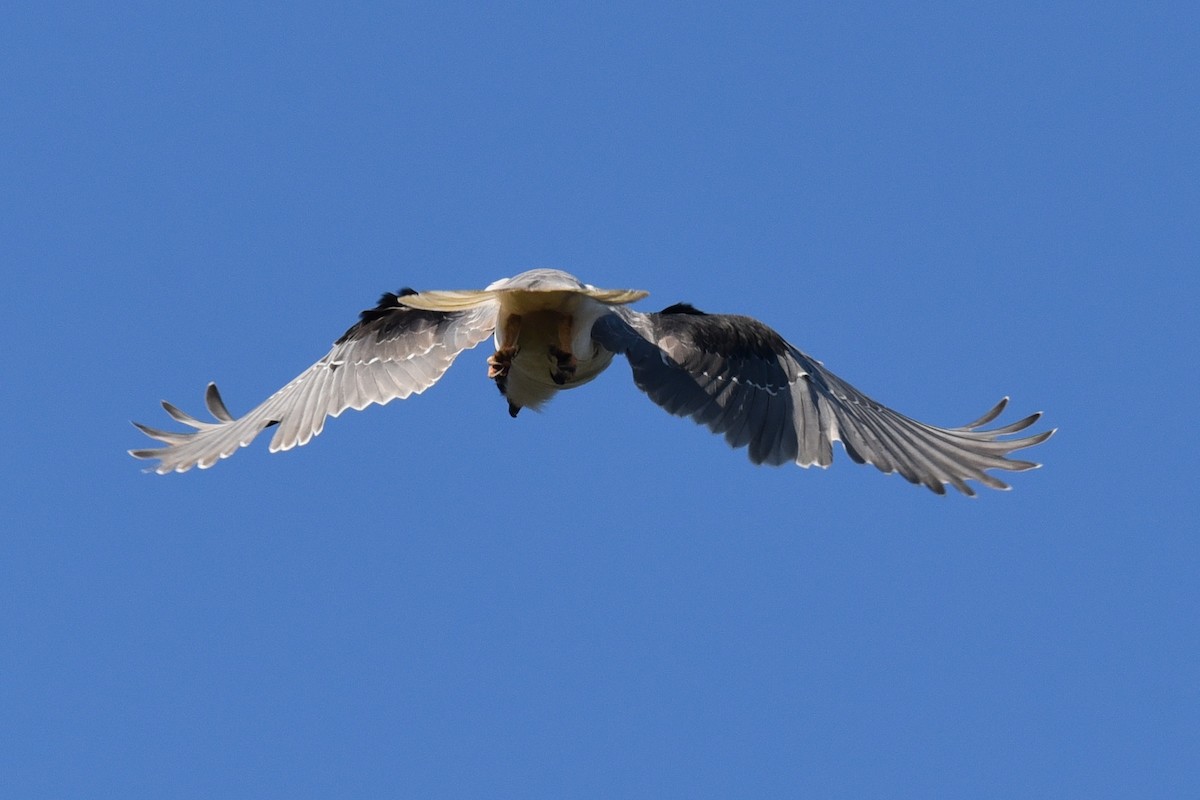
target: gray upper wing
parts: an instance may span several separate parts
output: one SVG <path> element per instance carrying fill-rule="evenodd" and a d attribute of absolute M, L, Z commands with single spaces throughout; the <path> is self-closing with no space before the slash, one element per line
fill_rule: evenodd
<path fill-rule="evenodd" d="M 493 333 L 497 312 L 495 302 L 458 312 L 437 312 L 412 309 L 401 304 L 397 298 L 413 293 L 403 289 L 400 294 L 385 293 L 376 307 L 363 312 L 360 320 L 346 332 L 326 355 L 250 412 L 236 419 L 229 413 L 214 383 L 208 385 L 205 403 L 216 422 L 201 421 L 164 401 L 163 406 L 172 418 L 195 429 L 186 433 L 162 431 L 134 422 L 143 432 L 168 446 L 130 451 L 137 458 L 158 459 L 157 473 L 183 472 L 195 466 L 206 468 L 251 442 L 266 426 L 279 425 L 270 445 L 271 453 L 305 444 L 322 431 L 325 419 L 351 408 L 360 410 L 373 403 L 381 404 L 422 392 L 435 383 L 463 350 L 473 347 Z"/>
<path fill-rule="evenodd" d="M 979 419 L 960 428 L 942 428 L 915 421 L 874 401 L 800 351 L 765 324 L 744 316 L 705 314 L 681 303 L 656 314 L 644 314 L 621 307 L 596 322 L 591 335 L 601 347 L 628 357 L 637 386 L 670 413 L 691 418 L 720 434 L 734 447 L 749 446 L 749 458 L 756 463 L 829 466 L 833 459 L 832 443 L 840 440 L 851 459 L 872 464 L 885 472 L 895 472 L 942 495 L 948 483 L 968 496 L 975 493 L 965 480 L 972 479 L 993 488 L 1005 489 L 1009 486 L 985 471 L 991 469 L 1018 471 L 1037 467 L 1033 462 L 1006 458 L 1009 453 L 1040 443 L 1054 434 L 1052 430 L 1020 438 L 1003 438 L 1032 426 L 1040 413 L 999 428 L 981 429 L 999 415 L 1008 401 L 1006 397 Z"/>

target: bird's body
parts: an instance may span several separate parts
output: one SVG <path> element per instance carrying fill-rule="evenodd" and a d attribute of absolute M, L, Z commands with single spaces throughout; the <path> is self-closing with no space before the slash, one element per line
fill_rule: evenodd
<path fill-rule="evenodd" d="M 601 290 L 559 270 L 538 269 L 495 282 L 483 290 L 388 293 L 339 339 L 327 355 L 255 409 L 237 419 L 229 413 L 212 383 L 205 399 L 216 422 L 201 421 L 164 402 L 168 414 L 196 430 L 178 434 L 134 424 L 167 447 L 130 451 L 136 458 L 159 458 L 158 473 L 208 467 L 250 442 L 264 428 L 278 425 L 270 450 L 284 450 L 306 443 L 322 430 L 326 417 L 422 392 L 439 378 L 460 353 L 493 334 L 496 347 L 487 371 L 507 401 L 511 417 L 524 408 L 539 409 L 559 391 L 589 383 L 620 354 L 627 357 L 637 386 L 671 414 L 689 417 L 723 435 L 732 447 L 747 447 L 754 463 L 829 466 L 833 442 L 841 441 L 849 456 L 944 494 L 947 483 L 969 495 L 968 478 L 995 488 L 1009 488 L 986 470 L 1026 470 L 1038 465 L 1006 457 L 1010 453 L 1045 441 L 1053 430 L 1020 438 L 1003 438 L 1032 426 L 1039 413 L 999 428 L 982 429 L 1004 409 L 1007 397 L 974 423 L 957 428 L 941 428 L 917 422 L 873 401 L 797 349 L 765 324 L 748 317 L 704 313 L 682 303 L 648 315 L 625 307 L 648 294 L 642 290 Z"/>
<path fill-rule="evenodd" d="M 538 409 L 552 398 L 557 391 L 581 386 L 591 381 L 611 364 L 614 354 L 594 344 L 590 338 L 591 327 L 608 309 L 604 304 L 582 295 L 562 293 L 514 293 L 510 300 L 502 301 L 498 331 L 516 317 L 520 319 L 516 354 L 513 359 L 504 394 L 516 409 L 525 408 Z M 554 379 L 556 363 L 550 353 L 551 348 L 557 347 L 560 333 L 565 325 L 570 348 L 560 348 L 575 355 L 577 363 L 574 372 L 559 383 Z M 497 350 L 501 348 L 500 339 L 497 335 Z"/>
<path fill-rule="evenodd" d="M 573 276 L 557 270 L 539 269 L 495 282 L 482 291 L 429 292 L 406 296 L 400 301 L 410 307 L 428 311 L 449 313 L 493 304 L 496 312 L 494 337 L 497 354 L 511 352 L 509 363 L 500 383 L 513 415 L 522 408 L 537 409 L 550 400 L 558 390 L 574 388 L 590 382 L 611 364 L 614 353 L 601 347 L 592 340 L 592 329 L 596 321 L 611 312 L 613 306 L 628 303 L 646 296 L 647 292 L 635 290 L 603 290 L 583 283 Z M 562 370 L 554 353 L 567 354 L 569 366 Z"/>

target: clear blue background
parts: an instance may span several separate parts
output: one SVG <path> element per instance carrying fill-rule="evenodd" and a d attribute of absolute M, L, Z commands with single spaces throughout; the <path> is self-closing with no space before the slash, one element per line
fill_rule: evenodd
<path fill-rule="evenodd" d="M 0 250 L 4 270 L 3 507 L 0 565 L 0 776 L 4 797 L 1197 797 L 1200 789 L 1196 470 L 1199 18 L 1192 3 L 410 5 L 336 4 L 43 4 L 5 11 L 0 41 Z M 475 287 L 533 266 L 563 267 L 598 285 L 650 289 L 650 310 L 684 299 L 708 310 L 753 313 L 879 400 L 933 423 L 962 424 L 1008 393 L 1018 414 L 1043 408 L 1060 434 L 1035 452 L 1046 468 L 1015 477 L 1013 493 L 941 498 L 840 457 L 829 471 L 757 468 L 701 428 L 666 415 L 634 390 L 626 365 L 514 422 L 485 376 L 484 348 L 471 352 L 427 395 L 336 420 L 306 449 L 269 456 L 262 441 L 208 472 L 147 476 L 123 451 L 147 444 L 127 420 L 166 425 L 160 397 L 198 412 L 205 381 L 218 379 L 234 412 L 245 411 L 308 365 L 385 289 Z"/>

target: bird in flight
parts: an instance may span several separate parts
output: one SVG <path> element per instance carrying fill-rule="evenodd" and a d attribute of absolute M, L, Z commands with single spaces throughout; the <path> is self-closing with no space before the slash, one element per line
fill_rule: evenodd
<path fill-rule="evenodd" d="M 839 440 L 849 457 L 944 495 L 947 484 L 967 495 L 975 495 L 968 479 L 998 490 L 1010 487 L 987 470 L 1024 471 L 1040 465 L 1007 456 L 1047 440 L 1054 429 L 1014 438 L 1040 418 L 1040 412 L 1003 426 L 986 428 L 1006 408 L 1007 396 L 971 424 L 947 429 L 916 421 L 874 401 L 786 341 L 773 329 L 752 317 L 705 313 L 684 302 L 655 313 L 640 313 L 627 306 L 649 294 L 640 290 L 596 288 L 560 270 L 537 269 L 494 282 L 484 290 L 387 293 L 337 340 L 326 355 L 251 411 L 235 419 L 211 382 L 204 400 L 215 421 L 202 421 L 163 400 L 168 415 L 194 431 L 172 432 L 132 423 L 165 447 L 130 450 L 134 458 L 159 460 L 153 470 L 160 474 L 207 468 L 252 442 L 266 427 L 277 426 L 269 447 L 271 453 L 304 445 L 321 432 L 327 417 L 424 392 L 442 376 L 459 354 L 494 335 L 496 350 L 488 359 L 488 377 L 495 382 L 513 418 L 524 408 L 538 409 L 560 391 L 589 383 L 620 354 L 628 360 L 636 386 L 670 414 L 689 418 L 724 436 L 731 448 L 747 447 L 751 462 L 827 467 L 833 460 L 833 443 Z"/>

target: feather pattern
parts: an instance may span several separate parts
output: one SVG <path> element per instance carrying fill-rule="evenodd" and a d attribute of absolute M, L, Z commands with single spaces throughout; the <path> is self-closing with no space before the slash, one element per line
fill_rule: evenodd
<path fill-rule="evenodd" d="M 401 302 L 412 290 L 402 290 L 399 294 L 388 293 L 335 343 L 326 355 L 244 416 L 236 418 L 229 412 L 214 382 L 208 385 L 204 401 L 215 422 L 199 420 L 164 400 L 163 407 L 174 420 L 195 429 L 189 432 L 168 432 L 133 423 L 144 433 L 167 446 L 129 451 L 137 458 L 160 460 L 154 472 L 185 472 L 193 467 L 207 468 L 250 443 L 265 427 L 278 426 L 269 446 L 272 453 L 303 445 L 321 432 L 327 417 L 336 417 L 349 408 L 356 410 L 421 393 L 435 383 L 463 350 L 470 349 L 492 334 L 498 306 L 492 299 L 460 311 L 443 312 L 412 309 Z"/>
<path fill-rule="evenodd" d="M 1009 487 L 986 470 L 1020 471 L 1035 468 L 1037 463 L 1007 457 L 1013 452 L 1045 441 L 1055 432 L 1051 430 L 1018 438 L 1002 438 L 1026 430 L 1041 417 L 1037 413 L 998 428 L 982 428 L 1000 415 L 1008 401 L 1006 397 L 978 419 L 960 428 L 943 428 L 913 420 L 871 399 L 793 346 L 767 325 L 746 316 L 705 314 L 683 303 L 651 315 L 619 307 L 593 325 L 593 338 L 601 347 L 627 357 L 637 386 L 669 413 L 690 418 L 723 436 L 733 448 L 746 447 L 753 463 L 829 466 L 833 459 L 832 442 L 840 441 L 849 456 L 943 495 L 948 484 L 967 496 L 976 494 L 967 479 L 1001 490 Z"/>

